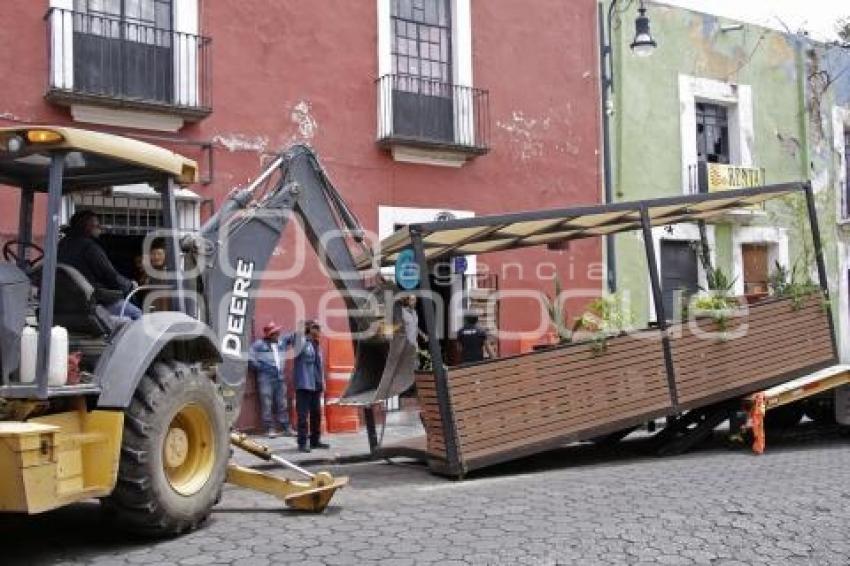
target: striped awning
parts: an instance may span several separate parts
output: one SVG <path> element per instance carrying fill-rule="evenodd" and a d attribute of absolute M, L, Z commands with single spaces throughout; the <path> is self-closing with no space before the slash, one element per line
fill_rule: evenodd
<path fill-rule="evenodd" d="M 800 183 L 789 183 L 749 189 L 735 189 L 721 192 L 602 205 L 525 212 L 413 224 L 404 227 L 383 240 L 373 254 L 363 254 L 356 260 L 359 269 L 393 265 L 400 252 L 412 246 L 415 233 L 421 237 L 426 259 L 431 260 L 456 255 L 473 255 L 525 247 L 551 244 L 641 229 L 641 211 L 645 209 L 653 227 L 707 220 L 724 215 L 731 210 L 745 208 L 803 191 L 806 185 Z"/>

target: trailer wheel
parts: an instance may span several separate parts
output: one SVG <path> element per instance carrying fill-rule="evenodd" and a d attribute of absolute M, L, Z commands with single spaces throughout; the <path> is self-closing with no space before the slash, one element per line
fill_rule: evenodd
<path fill-rule="evenodd" d="M 115 512 L 117 520 L 130 530 L 138 533 L 161 536 L 178 534 L 195 528 L 206 519 L 219 497 L 224 480 L 229 452 L 224 405 L 215 385 L 199 366 L 169 361 L 155 363 L 142 379 L 125 414 L 122 448 L 116 488 L 105 503 Z"/>

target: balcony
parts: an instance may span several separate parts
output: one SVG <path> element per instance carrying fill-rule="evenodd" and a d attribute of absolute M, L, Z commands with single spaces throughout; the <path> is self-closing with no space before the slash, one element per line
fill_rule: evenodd
<path fill-rule="evenodd" d="M 412 160 L 405 157 L 416 156 L 446 161 L 438 164 L 458 166 L 469 159 L 489 152 L 489 94 L 486 90 L 446 83 L 431 79 L 404 75 L 386 75 L 376 81 L 378 98 L 378 145 L 391 149 L 396 160 Z"/>
<path fill-rule="evenodd" d="M 701 162 L 688 166 L 688 186 L 689 194 L 701 194 L 764 186 L 765 182 L 765 172 L 763 168 L 741 166 L 717 163 Z M 727 220 L 745 220 L 764 211 L 764 203 L 758 205 L 744 206 L 730 211 L 721 218 Z"/>
<path fill-rule="evenodd" d="M 144 25 L 108 16 L 51 8 L 44 17 L 48 27 L 49 66 L 46 99 L 63 106 L 87 105 L 153 112 L 176 116 L 190 122 L 198 121 L 211 113 L 211 40 L 207 37 Z"/>
<path fill-rule="evenodd" d="M 689 194 L 710 193 L 745 188 L 755 188 L 765 184 L 765 170 L 761 168 L 741 166 L 717 163 L 699 162 L 698 164 L 689 166 Z"/>

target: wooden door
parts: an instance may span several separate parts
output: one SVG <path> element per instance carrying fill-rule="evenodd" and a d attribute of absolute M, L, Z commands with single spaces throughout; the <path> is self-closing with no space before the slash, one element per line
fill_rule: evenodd
<path fill-rule="evenodd" d="M 768 283 L 769 277 L 769 252 L 767 244 L 742 244 L 743 269 L 744 285 L 744 293 L 748 295 L 766 293 L 769 291 Z"/>

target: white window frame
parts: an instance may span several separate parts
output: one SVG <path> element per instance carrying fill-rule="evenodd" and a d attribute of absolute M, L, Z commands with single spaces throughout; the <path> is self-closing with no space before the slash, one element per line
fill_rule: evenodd
<path fill-rule="evenodd" d="M 476 215 L 474 211 L 431 208 L 421 208 L 389 206 L 379 205 L 378 210 L 378 234 L 381 241 L 394 233 L 397 225 L 407 225 L 417 223 L 433 222 L 439 217 L 447 213 L 456 219 L 463 219 L 474 218 Z M 462 304 L 458 303 L 453 310 L 449 323 L 449 332 L 452 337 L 461 327 L 463 323 Z M 473 255 L 465 256 L 467 264 L 465 275 L 477 275 L 477 256 Z M 461 297 L 463 281 L 462 277 L 456 280 L 452 291 L 453 297 Z M 381 269 L 383 275 L 391 279 L 394 274 L 394 267 L 385 267 Z"/>
<path fill-rule="evenodd" d="M 746 244 L 762 244 L 768 246 L 768 275 L 772 272 L 774 264 L 778 263 L 785 268 L 789 268 L 789 247 L 787 231 L 785 228 L 766 226 L 733 226 L 732 231 L 732 276 L 734 280 L 734 294 L 740 296 L 744 294 L 745 288 L 743 258 L 743 251 L 742 246 Z"/>
<path fill-rule="evenodd" d="M 172 28 L 174 32 L 174 61 L 173 72 L 175 104 L 186 106 L 197 106 L 199 102 L 199 82 L 197 53 L 200 24 L 199 11 L 199 0 L 173 0 L 173 11 Z M 73 22 L 71 11 L 75 8 L 73 0 L 50 0 L 49 7 L 68 11 L 65 12 L 55 11 L 51 14 L 51 58 L 50 62 L 51 86 L 58 89 L 73 90 L 74 84 Z M 188 69 L 186 73 L 177 74 L 176 69 Z"/>
<path fill-rule="evenodd" d="M 452 72 L 451 80 L 454 85 L 471 88 L 473 84 L 472 45 L 472 23 L 471 0 L 450 0 L 451 22 Z M 459 145 L 475 146 L 474 103 L 471 89 L 454 89 L 454 99 L 455 125 L 454 142 Z M 378 58 L 378 78 L 392 74 L 392 55 L 391 0 L 377 0 Z M 380 88 L 378 92 L 378 124 L 393 124 L 391 89 Z M 378 138 L 384 137 L 387 132 L 378 131 Z"/>
<path fill-rule="evenodd" d="M 844 229 L 838 231 L 837 239 L 838 255 L 840 263 L 838 282 L 838 308 L 839 352 L 841 361 L 847 363 L 850 359 L 850 302 L 850 281 L 848 274 L 850 267 L 850 241 L 845 230 L 850 223 L 850 215 L 846 214 L 847 205 L 845 204 L 846 194 L 845 188 L 850 181 L 847 177 L 846 159 L 850 159 L 850 147 L 846 147 L 844 136 L 846 130 L 850 128 L 850 107 L 841 107 L 835 106 L 833 110 L 833 140 L 835 153 L 838 157 L 838 173 L 835 177 L 835 191 L 842 197 L 837 199 L 837 218 Z"/>
<path fill-rule="evenodd" d="M 695 166 L 698 160 L 696 136 L 696 103 L 701 102 L 724 105 L 728 110 L 728 121 L 730 162 L 734 165 L 751 168 L 754 164 L 754 125 L 752 91 L 751 86 L 680 74 L 679 81 L 680 123 L 682 158 L 682 185 L 684 194 L 689 194 L 691 179 L 690 167 Z"/>

